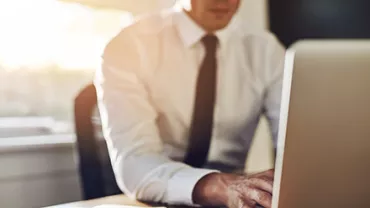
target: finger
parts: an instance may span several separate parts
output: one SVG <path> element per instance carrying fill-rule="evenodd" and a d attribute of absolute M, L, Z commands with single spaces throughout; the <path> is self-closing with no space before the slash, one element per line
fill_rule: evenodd
<path fill-rule="evenodd" d="M 255 208 L 257 204 L 257 203 L 252 200 L 243 200 L 242 202 L 242 206 L 240 207 L 245 208 Z"/>
<path fill-rule="evenodd" d="M 271 178 L 274 179 L 275 174 L 275 170 L 273 169 L 269 170 L 265 173 L 266 176 Z"/>
<path fill-rule="evenodd" d="M 267 177 L 271 179 L 272 181 L 274 178 L 274 170 L 272 169 L 267 171 L 266 171 L 260 174 L 259 177 Z"/>
<path fill-rule="evenodd" d="M 253 178 L 258 177 L 264 177 L 262 176 L 268 177 L 272 179 L 274 178 L 274 169 L 273 169 L 263 172 L 255 174 L 254 174 L 248 177 L 255 177 Z"/>
<path fill-rule="evenodd" d="M 256 204 L 254 201 L 250 200 L 245 200 L 242 198 L 238 198 L 235 200 L 230 202 L 227 207 L 230 208 L 255 208 Z"/>
<path fill-rule="evenodd" d="M 246 204 L 244 204 L 241 206 L 237 208 L 255 208 L 255 206 L 253 206 Z"/>
<path fill-rule="evenodd" d="M 267 171 L 266 170 L 266 174 L 268 174 L 272 176 L 273 177 L 275 173 L 275 169 L 271 169 Z"/>
<path fill-rule="evenodd" d="M 256 189 L 251 189 L 248 193 L 248 198 L 254 201 L 258 204 L 263 206 L 265 208 L 271 208 L 272 201 L 272 197 L 271 194 L 267 193 L 267 192 Z"/>
<path fill-rule="evenodd" d="M 268 179 L 256 178 L 253 178 L 249 179 L 249 185 L 254 188 L 267 192 L 271 194 L 272 194 L 273 190 L 273 181 L 272 181 Z"/>

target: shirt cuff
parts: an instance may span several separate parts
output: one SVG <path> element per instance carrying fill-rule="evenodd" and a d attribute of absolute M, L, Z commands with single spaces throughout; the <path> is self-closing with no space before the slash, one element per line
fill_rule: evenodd
<path fill-rule="evenodd" d="M 216 170 L 190 168 L 186 168 L 176 173 L 168 182 L 167 197 L 167 202 L 170 204 L 179 204 L 191 206 L 195 205 L 192 198 L 193 191 L 198 181 L 205 176 L 211 173 L 220 172 Z"/>

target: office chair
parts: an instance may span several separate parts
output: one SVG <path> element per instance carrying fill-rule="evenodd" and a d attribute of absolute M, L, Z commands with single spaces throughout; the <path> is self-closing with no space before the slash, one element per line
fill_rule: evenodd
<path fill-rule="evenodd" d="M 96 90 L 94 84 L 90 84 L 83 89 L 74 100 L 75 125 L 77 141 L 78 157 L 78 165 L 82 189 L 84 199 L 86 200 L 108 196 L 122 193 L 117 185 L 110 161 L 106 144 L 101 132 L 100 118 L 97 111 L 97 103 Z"/>
<path fill-rule="evenodd" d="M 74 105 L 75 121 L 75 125 L 77 141 L 78 157 L 78 165 L 84 200 L 86 200 L 119 194 L 122 194 L 116 182 L 109 157 L 106 143 L 102 134 L 100 120 L 97 109 L 97 99 L 95 85 L 90 84 L 81 90 L 81 91 L 75 99 Z"/>

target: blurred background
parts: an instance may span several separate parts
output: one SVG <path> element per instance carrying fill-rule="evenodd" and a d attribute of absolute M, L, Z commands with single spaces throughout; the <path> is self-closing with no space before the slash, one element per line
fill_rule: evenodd
<path fill-rule="evenodd" d="M 38 207 L 79 200 L 83 199 L 78 169 L 75 144 L 74 99 L 81 89 L 93 80 L 94 70 L 98 67 L 101 53 L 108 40 L 133 19 L 135 15 L 171 7 L 175 2 L 174 0 L 32 0 L 0 0 L 0 171 L 0 207 Z M 310 0 L 306 1 L 300 0 L 271 1 L 261 0 L 243 0 L 238 16 L 247 27 L 271 29 L 287 47 L 299 38 L 361 38 L 370 37 L 370 28 L 366 23 L 370 18 L 366 8 L 370 8 L 369 3 L 359 0 Z M 265 120 L 263 118 L 247 161 L 247 172 L 255 172 L 273 167 L 270 137 Z"/>
<path fill-rule="evenodd" d="M 173 5 L 175 0 L 137 0 L 133 1 L 123 0 L 100 1 L 96 0 L 63 0 L 0 0 L 0 165 L 0 207 L 20 208 L 25 207 L 38 207 L 79 200 L 83 199 L 77 164 L 74 128 L 73 101 L 82 88 L 91 82 L 103 48 L 113 35 L 132 20 L 133 16 L 143 13 L 159 10 Z M 266 7 L 264 0 L 244 0 L 239 16 L 251 25 L 263 28 L 267 26 Z M 264 157 L 257 161 L 252 159 L 249 168 L 254 170 L 263 169 L 272 165 L 270 158 L 270 152 L 259 152 Z M 264 146 L 264 141 L 268 141 L 268 133 L 261 131 L 266 138 L 256 146 Z"/>

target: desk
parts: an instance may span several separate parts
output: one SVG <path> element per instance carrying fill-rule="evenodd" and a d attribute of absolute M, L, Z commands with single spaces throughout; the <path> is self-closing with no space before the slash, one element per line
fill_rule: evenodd
<path fill-rule="evenodd" d="M 111 196 L 103 198 L 85 201 L 76 202 L 72 203 L 58 205 L 47 207 L 48 208 L 92 208 L 95 206 L 106 204 L 112 204 L 138 206 L 142 206 L 149 207 L 149 206 L 143 203 L 131 199 L 124 195 L 118 195 L 114 196 Z"/>

